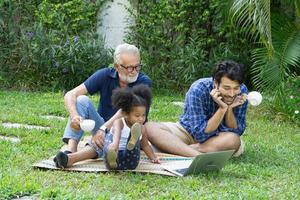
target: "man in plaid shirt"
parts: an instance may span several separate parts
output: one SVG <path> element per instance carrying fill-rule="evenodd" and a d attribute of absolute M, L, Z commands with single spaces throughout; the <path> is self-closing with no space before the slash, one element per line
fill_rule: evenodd
<path fill-rule="evenodd" d="M 239 156 L 243 151 L 244 145 L 240 138 L 246 127 L 246 112 L 248 103 L 244 94 L 249 93 L 246 87 L 243 83 L 243 73 L 240 65 L 232 61 L 224 61 L 217 65 L 217 66 L 212 78 L 206 78 L 200 79 L 193 83 L 186 95 L 184 112 L 177 123 L 167 122 L 148 122 L 146 125 L 148 136 L 151 143 L 163 151 L 184 156 L 196 156 L 202 152 L 210 152 L 226 150 L 236 150 L 235 156 Z"/>

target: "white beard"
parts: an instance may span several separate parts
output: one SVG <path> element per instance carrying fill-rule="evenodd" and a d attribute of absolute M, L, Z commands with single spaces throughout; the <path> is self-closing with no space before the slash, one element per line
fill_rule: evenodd
<path fill-rule="evenodd" d="M 119 75 L 120 80 L 129 84 L 130 83 L 132 83 L 136 81 L 138 77 L 138 72 L 136 76 L 132 77 L 131 78 L 128 74 L 127 76 L 119 73 L 118 75 Z"/>

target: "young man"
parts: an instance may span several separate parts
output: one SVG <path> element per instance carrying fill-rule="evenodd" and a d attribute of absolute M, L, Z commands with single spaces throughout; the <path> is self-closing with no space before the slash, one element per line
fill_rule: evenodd
<path fill-rule="evenodd" d="M 138 84 L 144 84 L 150 86 L 151 88 L 152 82 L 149 77 L 140 72 L 141 67 L 139 50 L 134 45 L 126 44 L 118 45 L 114 53 L 114 68 L 104 68 L 97 71 L 91 76 L 86 81 L 65 94 L 64 100 L 67 111 L 68 110 L 70 117 L 67 124 L 62 140 L 68 144 L 68 148 L 67 153 L 76 152 L 79 140 L 82 138 L 83 132 L 80 128 L 80 121 L 82 118 L 95 120 L 95 127 L 92 133 L 92 143 L 101 148 L 103 147 L 105 133 L 106 129 L 110 127 L 115 119 L 122 117 L 120 112 L 113 108 L 111 102 L 112 91 L 118 87 L 132 87 Z M 98 93 L 100 94 L 100 99 L 97 112 L 88 96 L 83 96 L 88 93 L 91 95 Z M 104 127 L 104 122 L 106 123 Z"/>
<path fill-rule="evenodd" d="M 146 124 L 147 131 L 150 142 L 161 150 L 171 153 L 184 156 L 196 156 L 202 152 L 210 152 L 234 149 L 241 153 L 243 146 L 241 143 L 240 137 L 243 133 L 246 127 L 246 116 L 247 102 L 243 95 L 248 92 L 246 87 L 242 82 L 243 73 L 240 65 L 232 61 L 224 61 L 217 65 L 217 66 L 212 78 L 206 78 L 200 79 L 193 83 L 186 95 L 184 112 L 180 118 L 178 123 L 166 122 L 159 123 L 151 122 Z"/>

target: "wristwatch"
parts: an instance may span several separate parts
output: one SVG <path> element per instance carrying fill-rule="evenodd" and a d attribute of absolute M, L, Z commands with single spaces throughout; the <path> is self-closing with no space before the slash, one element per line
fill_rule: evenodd
<path fill-rule="evenodd" d="M 108 128 L 104 125 L 102 125 L 99 129 L 105 132 L 106 134 L 108 132 Z"/>

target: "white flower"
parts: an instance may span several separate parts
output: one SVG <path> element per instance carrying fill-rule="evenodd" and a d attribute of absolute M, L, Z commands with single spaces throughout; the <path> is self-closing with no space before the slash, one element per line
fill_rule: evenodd
<path fill-rule="evenodd" d="M 295 97 L 292 95 L 291 94 L 290 99 L 293 99 Z"/>
<path fill-rule="evenodd" d="M 295 114 L 299 114 L 299 110 L 295 110 L 294 114 L 295 112 Z"/>

